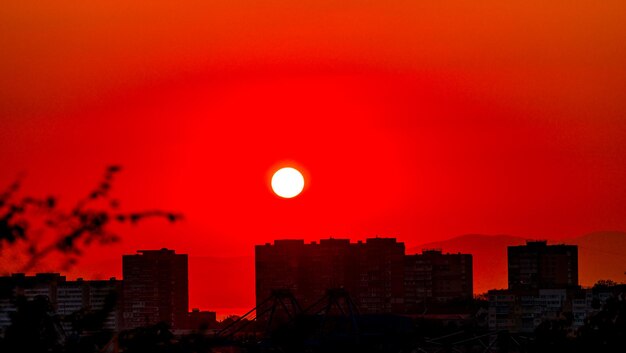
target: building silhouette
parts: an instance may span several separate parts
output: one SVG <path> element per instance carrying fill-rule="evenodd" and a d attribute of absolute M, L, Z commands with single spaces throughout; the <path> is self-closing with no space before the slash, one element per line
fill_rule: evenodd
<path fill-rule="evenodd" d="M 121 328 L 121 315 L 118 304 L 121 291 L 122 281 L 112 278 L 108 280 L 84 280 L 80 278 L 75 281 L 69 281 L 58 273 L 39 273 L 33 276 L 27 276 L 22 273 L 17 273 L 10 276 L 0 277 L 0 330 L 4 330 L 11 324 L 10 315 L 17 310 L 15 303 L 16 298 L 20 296 L 32 301 L 35 297 L 41 296 L 46 297 L 55 313 L 59 316 L 61 326 L 66 333 L 72 332 L 73 328 L 69 319 L 75 312 L 92 313 L 98 311 L 104 311 L 104 320 L 100 328 L 104 330 L 117 331 Z"/>
<path fill-rule="evenodd" d="M 547 245 L 547 241 L 528 241 L 526 245 L 508 247 L 508 285 L 509 289 L 534 289 L 561 288 L 578 286 L 578 251 L 577 246 L 571 245 Z"/>
<path fill-rule="evenodd" d="M 413 312 L 423 309 L 425 303 L 444 303 L 456 299 L 471 299 L 473 295 L 473 259 L 471 254 L 443 254 L 440 249 L 423 250 L 421 254 L 405 255 L 405 305 L 408 312 Z"/>
<path fill-rule="evenodd" d="M 195 310 L 188 312 L 188 259 L 186 254 L 176 254 L 174 250 L 163 249 L 159 250 L 141 250 L 135 255 L 124 255 L 122 260 L 124 279 L 96 280 L 84 280 L 80 278 L 71 282 L 58 273 L 39 273 L 33 276 L 18 273 L 8 276 L 0 277 L 0 335 L 11 323 L 11 316 L 17 309 L 16 303 L 19 297 L 31 301 L 37 297 L 44 297 L 50 304 L 52 312 L 58 320 L 65 334 L 71 334 L 73 330 L 71 318 L 77 314 L 81 315 L 97 313 L 102 322 L 98 329 L 117 332 L 124 330 L 166 322 L 177 330 L 197 329 L 201 327 L 213 327 L 216 322 L 216 312 Z"/>
<path fill-rule="evenodd" d="M 203 329 L 214 328 L 216 327 L 217 319 L 216 312 L 210 311 L 202 311 L 194 307 L 188 314 L 186 322 L 186 328 L 193 330 Z"/>
<path fill-rule="evenodd" d="M 352 243 L 347 239 L 326 239 L 308 244 L 301 240 L 276 240 L 273 245 L 269 243 L 255 247 L 256 287 L 257 306 L 274 291 L 287 289 L 291 291 L 302 307 L 310 305 L 325 295 L 329 289 L 342 288 L 346 290 L 364 313 L 380 313 L 399 312 L 403 310 L 404 292 L 404 245 L 391 238 L 371 238 L 364 242 Z"/>
<path fill-rule="evenodd" d="M 592 311 L 589 305 L 592 292 L 586 289 L 581 289 L 578 285 L 578 250 L 576 245 L 547 245 L 547 241 L 528 241 L 526 245 L 508 247 L 508 290 L 492 290 L 488 292 L 489 302 L 489 328 L 496 330 L 507 330 L 511 332 L 532 332 L 543 322 L 549 320 L 555 321 L 570 317 L 574 318 L 573 327 L 581 326 L 584 319 Z"/>
<path fill-rule="evenodd" d="M 439 251 L 427 251 L 419 255 L 405 255 L 405 245 L 394 238 L 372 238 L 352 243 L 347 239 L 325 239 L 307 244 L 302 240 L 277 240 L 272 244 L 258 245 L 255 249 L 256 283 L 256 301 L 258 306 L 276 290 L 289 290 L 304 308 L 314 303 L 326 294 L 329 289 L 343 289 L 349 294 L 361 313 L 402 313 L 414 311 L 417 305 L 427 301 L 445 302 L 452 299 L 472 297 L 472 256 L 465 254 L 443 254 Z"/>
<path fill-rule="evenodd" d="M 176 254 L 174 250 L 164 249 L 158 250 L 140 250 L 134 255 L 124 255 L 122 260 L 124 281 L 123 292 L 124 301 L 122 307 L 124 328 L 128 329 L 155 324 L 161 322 L 166 322 L 174 328 L 185 328 L 188 314 L 188 256 L 184 254 Z"/>

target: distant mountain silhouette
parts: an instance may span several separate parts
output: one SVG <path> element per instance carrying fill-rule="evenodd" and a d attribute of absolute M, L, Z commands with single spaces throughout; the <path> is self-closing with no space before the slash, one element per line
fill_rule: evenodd
<path fill-rule="evenodd" d="M 474 293 L 483 293 L 490 289 L 507 287 L 507 246 L 522 245 L 527 241 L 533 239 L 503 235 L 491 235 L 469 234 L 443 241 L 427 243 L 408 249 L 407 253 L 420 253 L 422 249 L 440 248 L 445 253 L 473 253 L 474 269 Z M 580 284 L 584 286 L 590 286 L 601 279 L 610 279 L 620 282 L 626 282 L 626 232 L 596 232 L 579 237 L 566 240 L 548 241 L 548 244 L 566 244 L 579 245 L 579 276 Z"/>

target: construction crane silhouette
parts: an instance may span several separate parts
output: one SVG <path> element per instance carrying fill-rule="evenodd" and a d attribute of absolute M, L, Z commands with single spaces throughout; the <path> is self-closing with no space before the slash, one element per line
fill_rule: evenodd
<path fill-rule="evenodd" d="M 270 296 L 261 302 L 255 307 L 217 333 L 217 344 L 236 345 L 250 345 L 256 347 L 276 347 L 281 344 L 280 337 L 304 334 L 305 341 L 301 342 L 311 351 L 325 351 L 329 346 L 332 350 L 333 345 L 350 344 L 342 347 L 353 347 L 368 348 L 369 342 L 382 342 L 375 337 L 382 337 L 382 341 L 390 340 L 383 328 L 388 324 L 396 328 L 403 327 L 392 325 L 406 323 L 402 321 L 394 321 L 392 317 L 378 314 L 361 315 L 357 306 L 347 291 L 342 288 L 331 288 L 320 298 L 312 304 L 303 309 L 291 291 L 287 289 L 277 289 L 272 291 Z M 462 330 L 437 337 L 423 337 L 410 343 L 408 351 L 425 353 L 444 352 L 465 352 L 469 348 L 487 353 L 499 351 L 497 347 L 510 344 L 520 347 L 520 340 L 526 340 L 523 336 L 512 336 L 506 331 L 490 331 L 477 334 L 471 331 Z M 255 327 L 252 335 L 245 336 L 244 331 L 252 323 Z M 283 332 L 277 340 L 273 340 L 277 332 Z M 251 336 L 256 338 L 252 341 L 244 339 Z M 372 331 L 372 322 L 379 324 L 373 326 L 376 329 Z"/>

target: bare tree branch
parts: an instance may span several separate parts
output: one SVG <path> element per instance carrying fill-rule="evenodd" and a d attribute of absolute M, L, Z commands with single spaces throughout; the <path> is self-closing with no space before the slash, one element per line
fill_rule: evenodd
<path fill-rule="evenodd" d="M 120 206 L 118 200 L 110 198 L 110 192 L 116 174 L 121 171 L 121 166 L 113 165 L 106 168 L 103 178 L 96 188 L 90 192 L 83 198 L 77 201 L 70 211 L 57 209 L 57 198 L 50 196 L 40 198 L 28 196 L 18 199 L 17 194 L 21 186 L 21 178 L 14 182 L 0 195 L 0 251 L 12 247 L 23 246 L 26 250 L 27 262 L 20 268 L 21 272 L 31 271 L 45 258 L 54 253 L 63 254 L 71 265 L 85 248 L 95 242 L 107 244 L 119 241 L 119 237 L 110 230 L 111 225 L 117 223 L 126 223 L 135 224 L 147 218 L 163 218 L 172 223 L 182 220 L 183 214 L 159 210 L 150 210 L 131 212 L 115 212 Z M 37 234 L 50 234 L 52 240 L 42 245 Z"/>

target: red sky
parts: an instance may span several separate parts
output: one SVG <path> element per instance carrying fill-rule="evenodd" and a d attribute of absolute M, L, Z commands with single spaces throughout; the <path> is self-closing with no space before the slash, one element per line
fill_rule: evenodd
<path fill-rule="evenodd" d="M 314 240 L 330 236 L 360 239 L 377 235 L 397 237 L 409 247 L 468 233 L 503 234 L 559 240 L 599 230 L 626 230 L 626 19 L 625 1 L 305 1 L 132 1 L 19 1 L 2 3 L 0 21 L 0 185 L 8 185 L 22 170 L 27 173 L 24 188 L 31 193 L 56 194 L 70 202 L 89 190 L 98 181 L 106 164 L 117 163 L 125 167 L 114 188 L 125 209 L 163 208 L 184 212 L 187 221 L 171 226 L 157 220 L 123 230 L 124 242 L 105 249 L 93 249 L 70 274 L 91 277 L 121 276 L 121 255 L 142 248 L 170 247 L 195 257 L 251 257 L 253 245 L 291 236 Z M 225 266 L 219 274 L 191 267 L 191 305 L 203 308 L 245 308 L 253 304 L 252 264 L 239 268 Z M 307 189 L 293 200 L 278 199 L 269 190 L 269 174 L 277 167 L 290 161 L 307 173 Z M 239 274 L 246 284 L 232 284 Z"/>

